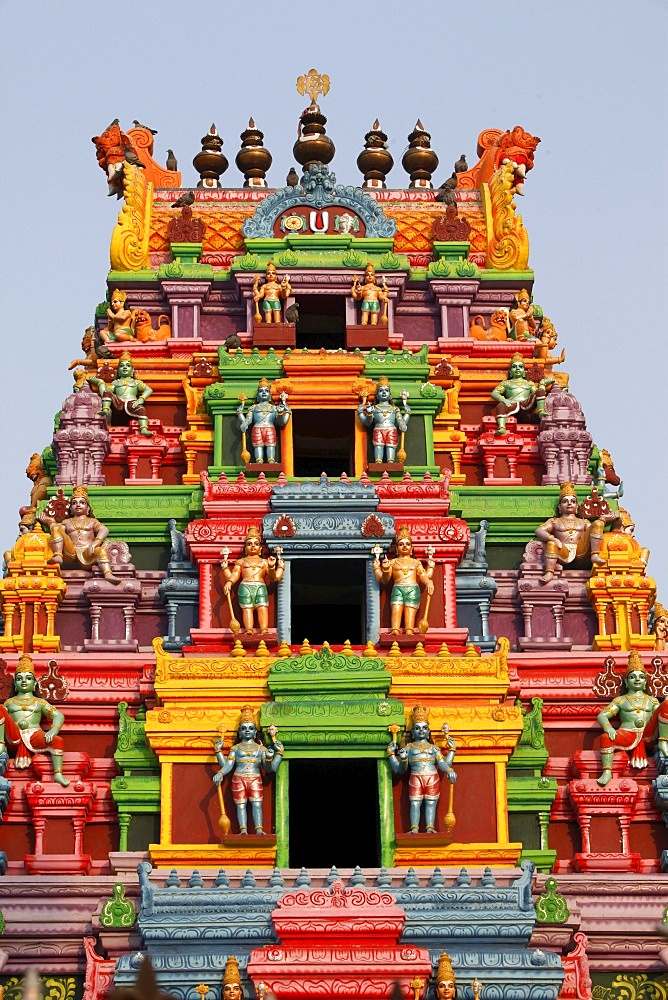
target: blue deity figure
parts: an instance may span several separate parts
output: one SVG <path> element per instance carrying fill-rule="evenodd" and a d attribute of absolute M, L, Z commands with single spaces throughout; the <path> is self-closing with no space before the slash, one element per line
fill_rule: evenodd
<path fill-rule="evenodd" d="M 387 747 L 388 761 L 393 772 L 402 775 L 409 769 L 410 832 L 414 834 L 419 832 L 420 817 L 423 803 L 425 807 L 425 824 L 427 833 L 436 833 L 436 814 L 440 793 L 440 773 L 445 773 L 452 785 L 456 780 L 456 772 L 452 769 L 456 748 L 455 740 L 447 734 L 449 727 L 445 727 L 447 751 L 445 755 L 431 740 L 427 709 L 420 704 L 413 709 L 412 717 L 411 740 L 406 746 L 400 748 L 394 740 Z"/>
<path fill-rule="evenodd" d="M 240 429 L 243 435 L 250 429 L 255 463 L 265 462 L 265 449 L 267 463 L 276 463 L 277 428 L 284 428 L 290 419 L 291 411 L 287 403 L 287 393 L 281 392 L 279 404 L 273 404 L 269 382 L 264 378 L 259 381 L 255 402 L 245 414 L 242 401 L 237 410 Z"/>
<path fill-rule="evenodd" d="M 407 393 L 402 393 L 403 411 L 393 403 L 388 379 L 384 375 L 378 381 L 374 403 L 368 403 L 365 394 L 357 409 L 359 420 L 365 427 L 373 427 L 372 440 L 375 463 L 394 463 L 397 459 L 397 449 L 399 442 L 399 432 L 406 433 L 411 411 L 406 402 Z"/>
<path fill-rule="evenodd" d="M 263 798 L 262 767 L 269 774 L 276 773 L 281 763 L 284 751 L 283 744 L 276 739 L 277 727 L 269 726 L 268 732 L 272 740 L 272 746 L 268 748 L 256 739 L 257 731 L 252 708 L 248 704 L 242 708 L 237 741 L 232 747 L 226 759 L 222 751 L 222 740 L 217 740 L 214 744 L 215 755 L 222 769 L 213 776 L 214 785 L 219 786 L 225 776 L 234 769 L 232 780 L 232 795 L 236 806 L 237 818 L 241 834 L 247 834 L 247 804 L 249 800 L 256 834 L 264 835 L 262 811 Z"/>

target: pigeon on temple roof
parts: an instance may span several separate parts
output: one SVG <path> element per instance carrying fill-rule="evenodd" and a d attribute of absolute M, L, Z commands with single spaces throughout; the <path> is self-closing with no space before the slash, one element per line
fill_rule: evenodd
<path fill-rule="evenodd" d="M 168 148 L 167 152 L 166 169 L 175 173 L 178 169 L 178 165 L 177 160 L 174 154 L 173 150 Z"/>
<path fill-rule="evenodd" d="M 192 205 L 195 201 L 195 192 L 192 190 L 186 190 L 171 206 L 172 209 L 181 208 Z"/>
<path fill-rule="evenodd" d="M 107 131 L 115 126 L 119 126 L 119 118 L 115 118 L 105 129 L 104 131 Z"/>
<path fill-rule="evenodd" d="M 293 165 L 290 169 L 286 178 L 286 182 L 287 186 L 293 187 L 297 187 L 299 183 L 299 176 Z"/>
<path fill-rule="evenodd" d="M 296 302 L 287 307 L 285 314 L 285 319 L 287 323 L 292 324 L 297 324 L 299 317 L 299 307 Z"/>
<path fill-rule="evenodd" d="M 455 173 L 467 172 L 469 168 L 467 162 L 465 154 L 462 154 L 459 160 L 455 162 L 454 167 Z"/>
<path fill-rule="evenodd" d="M 444 204 L 456 204 L 456 198 L 454 191 L 457 186 L 457 179 L 454 174 L 444 182 L 439 188 L 435 194 L 435 200 Z"/>
<path fill-rule="evenodd" d="M 128 145 L 125 148 L 125 161 L 132 165 L 145 169 L 145 165 Z"/>
<path fill-rule="evenodd" d="M 229 335 L 224 342 L 224 347 L 227 351 L 234 350 L 241 348 L 242 342 L 238 334 L 234 333 Z"/>
<path fill-rule="evenodd" d="M 138 120 L 134 119 L 133 123 L 136 128 L 141 128 L 150 131 L 154 135 L 158 135 L 157 130 L 154 130 L 148 126 L 141 124 Z"/>

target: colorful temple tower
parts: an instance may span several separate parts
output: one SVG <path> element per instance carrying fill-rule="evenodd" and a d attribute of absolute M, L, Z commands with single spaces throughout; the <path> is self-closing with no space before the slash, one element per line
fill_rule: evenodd
<path fill-rule="evenodd" d="M 223 141 L 213 125 L 193 161 L 200 183 L 185 188 L 175 165 L 158 166 L 150 130 L 112 125 L 93 141 L 110 189 L 123 203 L 112 237 L 106 299 L 96 309 L 51 441 L 27 468 L 34 487 L 4 559 L 0 676 L 0 984 L 15 996 L 27 967 L 39 971 L 55 997 L 97 1000 L 155 972 L 160 989 L 182 1000 L 321 996 L 430 998 L 479 1000 L 616 1000 L 628 996 L 668 998 L 662 935 L 668 935 L 668 614 L 659 602 L 609 453 L 594 442 L 556 350 L 557 331 L 534 299 L 528 236 L 516 207 L 540 140 L 521 129 L 482 131 L 473 167 L 462 156 L 440 188 L 432 182 L 439 160 L 419 119 L 402 160 L 407 187 L 385 186 L 393 161 L 378 120 L 365 137 L 357 182 L 340 184 L 330 168 L 335 151 L 319 102 L 330 82 L 313 70 L 297 81 L 310 103 L 302 113 L 286 187 L 268 186 L 271 157 L 252 118 L 235 159 L 245 186 L 225 187 Z"/>

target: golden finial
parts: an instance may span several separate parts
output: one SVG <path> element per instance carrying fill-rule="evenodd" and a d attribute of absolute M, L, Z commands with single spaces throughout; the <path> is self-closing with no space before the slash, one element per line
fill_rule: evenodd
<path fill-rule="evenodd" d="M 329 76 L 325 74 L 320 74 L 314 69 L 310 69 L 306 75 L 299 76 L 296 83 L 298 92 L 302 95 L 308 95 L 312 103 L 316 103 L 319 95 L 326 95 L 330 88 L 330 83 Z"/>
<path fill-rule="evenodd" d="M 200 983 L 196 988 L 195 986 L 195 990 L 200 996 L 201 1000 L 205 1000 L 205 998 L 209 992 L 209 988 L 206 984 Z"/>

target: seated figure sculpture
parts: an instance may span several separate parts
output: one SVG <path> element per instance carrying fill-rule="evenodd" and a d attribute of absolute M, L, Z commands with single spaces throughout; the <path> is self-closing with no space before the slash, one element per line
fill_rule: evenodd
<path fill-rule="evenodd" d="M 226 581 L 222 591 L 228 599 L 234 584 L 239 584 L 237 596 L 242 612 L 244 628 L 247 634 L 253 634 L 254 613 L 256 609 L 260 634 L 269 634 L 268 621 L 268 585 L 282 579 L 285 567 L 283 560 L 274 556 L 267 558 L 261 557 L 261 536 L 258 528 L 253 526 L 249 529 L 244 546 L 244 555 L 236 561 L 233 568 L 229 569 L 228 558 L 229 550 L 223 549 L 221 567 Z"/>
<path fill-rule="evenodd" d="M 253 286 L 253 298 L 256 310 L 255 315 L 255 322 L 262 322 L 262 317 L 259 310 L 259 304 L 261 300 L 265 323 L 281 323 L 281 300 L 285 300 L 291 293 L 291 286 L 287 275 L 279 283 L 276 268 L 273 262 L 269 262 L 266 268 L 264 284 L 260 285 L 260 278 L 256 276 Z"/>
<path fill-rule="evenodd" d="M 452 784 L 456 781 L 456 772 L 452 769 L 456 748 L 455 740 L 446 734 L 447 751 L 444 755 L 431 739 L 427 709 L 422 705 L 416 705 L 412 712 L 411 740 L 405 747 L 401 747 L 393 740 L 387 747 L 388 761 L 393 772 L 401 775 L 410 769 L 409 786 L 410 820 L 410 832 L 414 834 L 419 832 L 420 817 L 423 803 L 425 807 L 425 824 L 427 833 L 436 833 L 436 814 L 440 793 L 440 779 L 439 772 L 445 773 Z"/>
<path fill-rule="evenodd" d="M 39 696 L 38 687 L 31 658 L 25 654 L 20 657 L 14 679 L 14 696 L 5 701 L 4 706 L 20 735 L 15 761 L 15 765 L 19 770 L 31 766 L 32 755 L 50 753 L 52 758 L 55 782 L 66 788 L 70 783 L 62 774 L 64 743 L 59 733 L 64 723 L 64 715 Z M 40 727 L 43 718 L 50 722 L 50 728 L 45 731 Z M 7 732 L 11 741 L 18 742 L 13 739 L 12 731 L 7 723 Z"/>
<path fill-rule="evenodd" d="M 100 331 L 100 338 L 104 343 L 111 342 L 121 342 L 135 340 L 134 315 L 132 311 L 125 308 L 127 293 L 115 288 L 111 295 L 110 306 L 106 311 L 106 315 L 108 324 L 106 329 Z"/>
<path fill-rule="evenodd" d="M 652 631 L 655 636 L 655 650 L 660 651 L 665 651 L 668 647 L 668 611 L 660 602 L 656 601 L 653 607 L 653 622 Z"/>
<path fill-rule="evenodd" d="M 59 565 L 65 560 L 86 568 L 97 564 L 108 582 L 115 585 L 121 582 L 111 571 L 109 556 L 104 543 L 109 533 L 108 528 L 94 517 L 88 499 L 88 492 L 85 486 L 79 485 L 74 488 L 68 506 L 69 515 L 60 521 L 45 511 L 39 515 L 40 521 L 49 527 L 53 552 L 52 563 Z"/>
<path fill-rule="evenodd" d="M 284 750 L 281 742 L 276 739 L 277 728 L 271 725 L 268 730 L 273 745 L 267 748 L 257 738 L 257 728 L 252 707 L 246 704 L 242 709 L 237 741 L 232 747 L 226 760 L 222 751 L 222 740 L 218 740 L 213 744 L 217 759 L 222 768 L 213 777 L 214 784 L 220 785 L 224 777 L 234 769 L 232 780 L 232 794 L 236 807 L 238 824 L 241 834 L 248 834 L 247 804 L 250 800 L 252 816 L 256 834 L 264 835 L 262 810 L 263 796 L 262 767 L 268 775 L 276 773 L 282 760 Z"/>
<path fill-rule="evenodd" d="M 541 418 L 545 413 L 545 402 L 547 393 L 556 380 L 549 374 L 536 383 L 526 378 L 525 364 L 521 353 L 515 353 L 511 358 L 507 379 L 497 385 L 490 395 L 497 404 L 496 408 L 497 436 L 503 436 L 507 433 L 506 426 L 507 418 L 521 411 L 534 412 Z"/>
<path fill-rule="evenodd" d="M 361 301 L 361 325 L 378 325 L 378 319 L 381 314 L 381 303 L 383 307 L 381 323 L 387 324 L 387 305 L 389 301 L 388 288 L 383 275 L 383 286 L 376 284 L 375 269 L 371 262 L 365 267 L 364 284 L 360 284 L 359 278 L 355 275 L 352 280 L 351 295 L 354 301 Z"/>
<path fill-rule="evenodd" d="M 290 420 L 291 410 L 287 402 L 287 393 L 281 392 L 278 405 L 273 403 L 270 384 L 264 377 L 258 384 L 255 403 L 244 413 L 244 396 L 237 411 L 240 430 L 245 434 L 251 427 L 251 443 L 253 447 L 254 461 L 260 464 L 265 462 L 276 463 L 277 428 L 284 428 Z"/>
<path fill-rule="evenodd" d="M 111 423 L 112 409 L 126 412 L 129 416 L 138 420 L 140 435 L 147 437 L 153 437 L 152 433 L 148 428 L 148 419 L 143 404 L 152 393 L 151 387 L 135 377 L 134 367 L 130 353 L 125 350 L 120 356 L 114 381 L 108 386 L 103 380 L 95 376 L 89 376 L 88 381 L 95 387 L 102 398 L 101 410 L 109 425 Z"/>
<path fill-rule="evenodd" d="M 420 583 L 424 586 L 428 597 L 434 594 L 433 576 L 435 565 L 434 561 L 430 558 L 425 569 L 420 561 L 412 556 L 412 540 L 407 527 L 403 524 L 397 533 L 396 548 L 397 556 L 390 560 L 385 554 L 381 563 L 377 556 L 372 565 L 375 577 L 382 584 L 393 583 L 390 601 L 391 605 L 391 634 L 399 634 L 401 630 L 402 615 L 404 620 L 404 631 L 407 636 L 415 632 L 415 620 L 420 604 Z"/>
<path fill-rule="evenodd" d="M 364 426 L 373 427 L 372 438 L 374 462 L 391 464 L 397 460 L 397 449 L 399 442 L 399 431 L 406 433 L 411 412 L 410 408 L 406 402 L 407 394 L 402 393 L 403 411 L 393 403 L 389 381 L 386 377 L 382 375 L 377 384 L 374 403 L 367 403 L 367 394 L 362 394 L 362 398 L 357 408 L 358 417 Z"/>
<path fill-rule="evenodd" d="M 535 338 L 537 325 L 534 315 L 534 308 L 530 301 L 530 296 L 526 289 L 521 289 L 516 296 L 516 307 L 510 310 L 509 315 L 509 320 L 511 327 L 511 338 L 517 340 L 530 340 Z"/>
<path fill-rule="evenodd" d="M 631 766 L 640 769 L 647 767 L 648 762 L 645 742 L 656 727 L 654 719 L 659 705 L 658 700 L 646 693 L 647 675 L 638 652 L 634 650 L 629 654 L 627 670 L 622 685 L 620 694 L 597 716 L 598 723 L 604 731 L 601 741 L 601 752 L 602 772 L 597 781 L 599 785 L 606 786 L 612 778 L 612 761 L 615 752 L 623 751 L 630 754 Z M 611 724 L 611 720 L 618 715 L 620 724 L 616 730 Z"/>
<path fill-rule="evenodd" d="M 536 535 L 545 545 L 545 559 L 546 571 L 541 580 L 547 584 L 553 577 L 558 564 L 564 565 L 579 564 L 589 556 L 593 564 L 602 565 L 605 561 L 599 553 L 602 542 L 605 524 L 617 518 L 615 511 L 600 515 L 592 522 L 578 516 L 578 499 L 573 483 L 562 483 L 560 490 L 560 497 L 555 516 L 542 524 L 536 530 Z"/>

